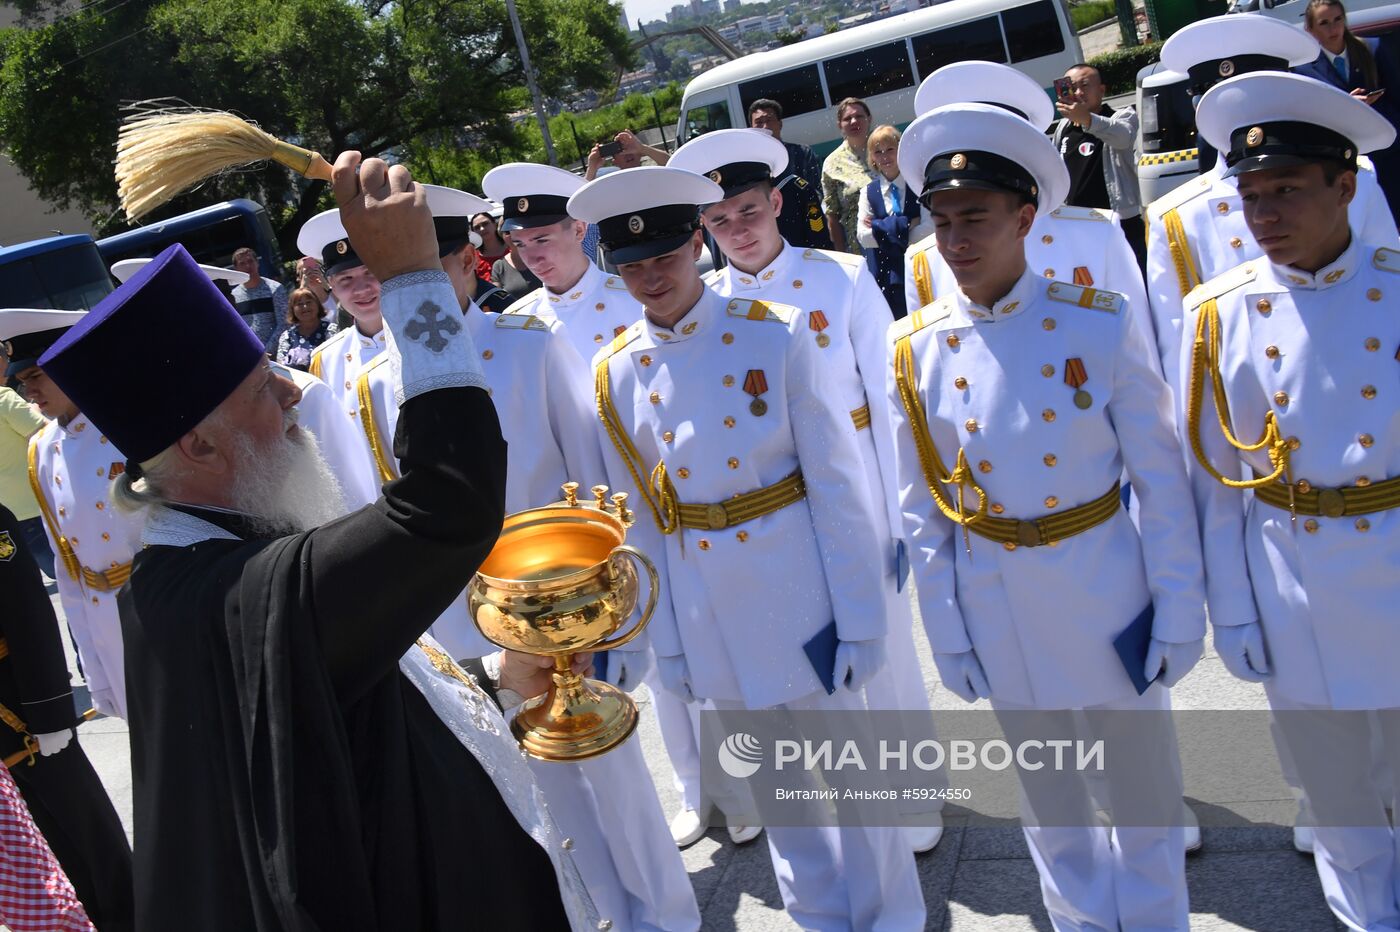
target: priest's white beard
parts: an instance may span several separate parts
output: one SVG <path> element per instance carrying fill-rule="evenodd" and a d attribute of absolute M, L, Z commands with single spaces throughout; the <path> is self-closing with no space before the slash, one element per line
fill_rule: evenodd
<path fill-rule="evenodd" d="M 275 536 L 298 533 L 320 526 L 346 513 L 341 487 L 318 447 L 312 432 L 300 427 L 296 432 L 282 434 L 269 448 L 259 449 L 248 435 L 236 432 L 231 438 L 234 445 L 235 477 L 230 493 L 232 509 L 252 517 L 254 527 L 259 533 Z"/>

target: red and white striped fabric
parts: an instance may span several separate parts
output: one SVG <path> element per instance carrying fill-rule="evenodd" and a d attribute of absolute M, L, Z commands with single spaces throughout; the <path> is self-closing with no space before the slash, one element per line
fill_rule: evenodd
<path fill-rule="evenodd" d="M 45 840 L 34 825 L 31 815 L 6 767 L 0 766 L 0 922 L 14 932 L 91 932 L 94 928 L 72 886 Z"/>

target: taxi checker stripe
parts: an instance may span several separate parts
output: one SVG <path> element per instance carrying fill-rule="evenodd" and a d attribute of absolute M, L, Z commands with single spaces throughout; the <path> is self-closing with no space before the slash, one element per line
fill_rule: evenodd
<path fill-rule="evenodd" d="M 1195 160 L 1199 158 L 1199 150 L 1194 148 L 1155 155 L 1143 155 L 1138 162 L 1139 167 L 1143 167 Z"/>

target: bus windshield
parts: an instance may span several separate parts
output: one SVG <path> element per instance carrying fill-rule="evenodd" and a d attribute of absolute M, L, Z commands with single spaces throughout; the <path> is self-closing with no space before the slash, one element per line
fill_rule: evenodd
<path fill-rule="evenodd" d="M 40 309 L 89 310 L 113 289 L 113 283 L 94 241 L 87 235 L 69 235 L 49 238 L 0 248 L 0 292 L 9 306 Z"/>

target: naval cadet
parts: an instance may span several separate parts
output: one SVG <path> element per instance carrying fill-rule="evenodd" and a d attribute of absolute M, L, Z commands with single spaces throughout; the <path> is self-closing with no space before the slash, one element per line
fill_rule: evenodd
<path fill-rule="evenodd" d="M 320 257 L 333 296 L 354 321 L 354 326 L 343 329 L 320 345 L 312 354 L 308 371 L 328 385 L 345 415 L 352 419 L 359 417 L 355 388 L 359 374 L 367 364 L 382 353 L 386 344 L 380 305 L 381 284 L 357 254 L 341 222 L 338 210 L 332 209 L 312 217 L 298 232 L 297 247 L 303 255 Z"/>
<path fill-rule="evenodd" d="M 133 556 L 139 548 L 140 521 L 111 507 L 109 482 L 124 471 L 126 458 L 89 420 L 37 364 L 41 354 L 83 316 L 84 312 L 57 311 L 18 311 L 22 316 L 7 326 L 25 331 L 14 336 L 9 373 L 20 379 L 29 398 L 50 421 L 29 439 L 28 476 L 56 559 L 56 582 L 62 608 L 82 664 L 94 707 L 102 713 L 126 719 L 125 669 L 122 637 L 116 595 L 129 576 Z"/>
<path fill-rule="evenodd" d="M 893 362 L 889 382 L 904 519 L 924 622 L 942 681 L 969 702 L 989 697 L 1012 746 L 1052 730 L 1110 743 L 1107 791 L 1115 822 L 1112 832 L 1098 824 L 1090 786 L 1081 771 L 1022 771 L 1024 832 L 1040 873 L 1045 905 L 1055 928 L 1187 929 L 1189 919 L 1180 810 L 1182 784 L 1167 692 L 1201 657 L 1205 625 L 1201 560 L 1182 457 L 1172 429 L 1169 394 L 1140 321 L 1119 294 L 1046 279 L 1027 263 L 1024 242 L 1038 212 L 1054 209 L 1068 190 L 1068 171 L 1042 131 L 1000 107 L 958 103 L 924 114 L 907 128 L 900 149 L 903 173 L 935 220 L 939 247 L 960 287 L 891 327 Z M 1121 507 L 1119 480 L 1125 469 L 1141 500 L 1140 532 Z M 1143 650 L 1121 659 L 1114 640 L 1130 629 L 1141 634 Z"/>
<path fill-rule="evenodd" d="M 829 389 L 826 362 L 805 311 L 738 296 L 727 300 L 705 287 L 695 264 L 702 251 L 698 207 L 723 200 L 723 188 L 703 176 L 670 167 L 642 167 L 591 181 L 569 199 L 569 214 L 598 226 L 604 249 L 645 314 L 594 356 L 597 411 L 611 486 L 629 491 L 639 516 L 628 536 L 656 562 L 662 589 L 649 631 L 664 686 L 685 698 L 709 699 L 722 714 L 745 710 L 863 710 L 863 686 L 883 670 L 887 622 L 882 611 L 882 567 L 869 556 L 889 549 L 881 540 L 846 393 Z M 898 828 L 842 824 L 831 828 L 779 826 L 768 829 L 769 848 L 786 908 L 795 921 L 807 928 L 922 928 L 925 912 L 909 841 Z M 830 627 L 834 654 L 815 666 L 802 646 Z"/>
<path fill-rule="evenodd" d="M 133 929 L 132 854 L 124 829 L 104 786 L 74 735 L 77 715 L 57 619 L 40 574 L 10 512 L 0 506 L 0 604 L 5 605 L 0 631 L 0 744 L 0 754 L 10 762 L 12 774 L 35 821 L 99 930 Z M 19 364 L 27 367 L 82 314 L 48 310 L 0 309 L 0 342 L 12 340 Z M 99 676 L 103 660 L 93 656 Z"/>
<path fill-rule="evenodd" d="M 889 626 L 888 673 L 875 678 L 866 689 L 867 705 L 873 709 L 928 713 L 929 703 L 914 644 L 912 607 L 907 594 L 901 594 L 903 550 L 894 471 L 893 445 L 883 384 L 887 361 L 885 334 L 894 317 L 862 257 L 796 246 L 783 240 L 776 219 L 783 196 L 773 184 L 787 165 L 788 154 L 782 143 L 759 130 L 736 129 L 713 131 L 684 144 L 667 164 L 705 175 L 722 187 L 725 199 L 702 210 L 701 221 L 730 259 L 730 265 L 705 277 L 708 285 L 721 296 L 799 307 L 807 311 L 808 338 L 819 350 L 827 386 L 849 406 L 851 430 L 857 437 L 880 540 L 885 542 L 880 562 L 885 610 Z M 931 850 L 942 836 L 941 816 L 933 816 L 933 823 L 909 830 L 916 852 Z"/>
<path fill-rule="evenodd" d="M 503 205 L 501 229 L 508 232 L 520 258 L 543 285 L 509 307 L 510 311 L 559 321 L 581 359 L 586 361 L 641 316 L 640 306 L 632 299 L 619 276 L 609 275 L 589 260 L 580 247 L 589 227 L 568 213 L 567 200 L 585 181 L 569 172 L 552 166 L 523 163 L 510 163 L 492 168 L 482 179 L 485 196 Z"/>
<path fill-rule="evenodd" d="M 1114 211 L 1061 204 L 1050 210 L 1036 212 L 1035 225 L 1024 241 L 1028 265 L 1044 278 L 1125 294 L 1129 307 L 1147 323 L 1149 314 L 1140 266 Z M 949 64 L 933 72 L 921 84 L 915 94 L 915 115 L 921 115 L 939 107 L 959 103 L 985 103 L 1003 108 L 1043 130 L 1055 117 L 1053 106 L 1040 84 L 1016 68 L 992 62 L 970 61 Z M 939 252 L 933 233 L 906 249 L 904 278 L 907 308 L 920 308 L 957 289 L 957 279 Z M 903 178 L 922 177 L 922 166 L 911 166 L 912 177 L 901 162 Z"/>
<path fill-rule="evenodd" d="M 471 289 L 476 269 L 454 260 L 456 250 L 444 254 L 444 267 L 459 302 L 510 452 L 505 501 L 507 514 L 559 501 L 562 483 L 573 481 L 586 488 L 606 481 L 596 423 L 587 395 L 577 391 L 587 372 L 558 323 L 528 314 L 486 313 L 475 305 Z M 574 855 L 597 908 L 611 919 L 613 931 L 686 932 L 700 927 L 700 915 L 690 880 L 667 825 L 641 750 L 640 738 L 635 735 L 606 754 L 581 762 L 529 761 L 561 830 L 574 841 Z M 393 368 L 380 356 L 359 376 L 360 424 L 369 432 L 377 469 L 385 483 L 400 477 L 392 446 L 399 417 Z M 464 591 L 430 628 L 432 636 L 467 668 L 498 651 L 472 623 Z M 445 187 L 423 184 L 442 252 L 453 234 L 448 220 L 489 211 L 490 205 L 471 194 Z M 630 691 L 640 684 L 647 665 L 645 645 L 634 641 L 626 647 L 641 654 L 621 661 L 616 650 L 606 670 L 608 681 Z M 633 678 L 618 683 L 619 671 Z"/>
<path fill-rule="evenodd" d="M 1186 182 L 1149 205 L 1144 213 L 1148 228 L 1147 286 L 1162 368 L 1175 393 L 1179 394 L 1179 353 L 1182 343 L 1182 300 L 1193 287 L 1263 253 L 1245 223 L 1239 194 L 1224 176 L 1225 167 L 1207 141 L 1200 148 L 1201 177 Z M 1234 14 L 1199 20 L 1174 33 L 1162 47 L 1162 65 L 1190 76 L 1192 93 L 1198 98 L 1220 80 L 1259 71 L 1286 72 L 1290 67 L 1313 61 L 1321 51 L 1316 41 L 1296 26 L 1258 14 Z M 1358 189 L 1350 207 L 1352 224 L 1363 241 L 1386 246 L 1400 246 L 1396 225 L 1373 171 L 1368 168 L 1357 172 Z"/>
<path fill-rule="evenodd" d="M 1374 773 L 1370 717 L 1377 722 L 1381 757 L 1391 773 L 1400 772 L 1400 683 L 1394 675 L 1400 656 L 1393 628 L 1394 606 L 1400 597 L 1397 450 L 1396 366 L 1400 332 L 1393 296 L 1400 293 L 1400 251 L 1367 240 L 1356 226 L 1357 157 L 1392 145 L 1396 132 L 1384 117 L 1340 89 L 1298 75 L 1264 72 L 1221 82 L 1203 97 L 1198 112 L 1199 132 L 1220 151 L 1224 176 L 1237 182 L 1244 222 L 1264 253 L 1197 287 L 1187 297 L 1182 353 L 1184 427 L 1205 548 L 1210 613 L 1218 653 L 1233 674 L 1264 683 L 1282 744 L 1315 815 L 1314 854 L 1327 903 L 1347 928 L 1400 928 L 1400 872 L 1383 794 Z"/>

